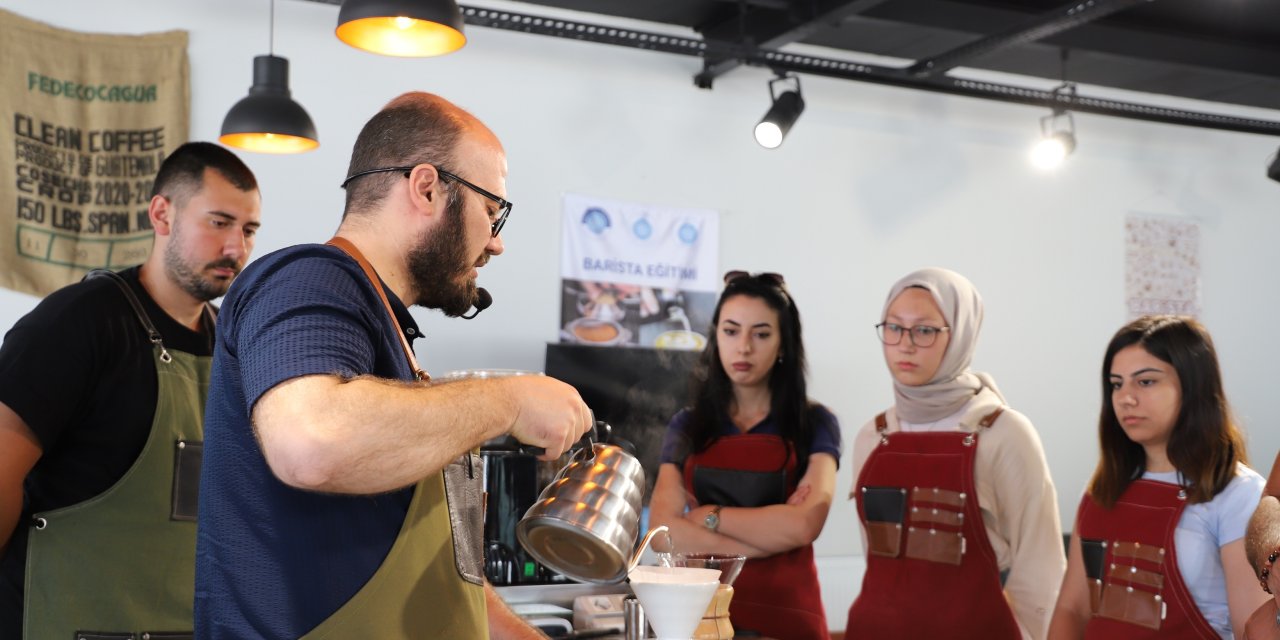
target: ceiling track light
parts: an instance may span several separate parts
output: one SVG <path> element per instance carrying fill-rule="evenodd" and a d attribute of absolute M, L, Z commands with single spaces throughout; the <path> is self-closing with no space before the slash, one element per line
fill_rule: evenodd
<path fill-rule="evenodd" d="M 451 53 L 460 49 L 466 44 L 463 15 L 455 0 L 346 0 L 341 5 L 335 34 L 340 40 L 353 47 L 382 55 L 405 57 L 427 57 Z"/>
<path fill-rule="evenodd" d="M 1064 108 L 1055 108 L 1053 113 L 1040 119 L 1041 138 L 1032 149 L 1031 156 L 1032 163 L 1039 168 L 1048 170 L 1058 168 L 1075 149 L 1077 145 L 1073 115 Z M 1076 97 L 1076 85 L 1069 83 L 1064 83 L 1052 91 L 1056 101 L 1069 102 Z"/>
<path fill-rule="evenodd" d="M 228 112 L 223 121 L 219 141 L 226 145 L 254 152 L 282 154 L 306 152 L 315 149 L 319 144 L 315 125 L 303 107 L 292 99 L 288 79 L 288 59 L 273 55 L 274 15 L 274 0 L 272 0 L 270 25 L 271 41 L 269 54 L 256 56 L 254 60 L 253 83 L 247 96 L 236 103 Z"/>
<path fill-rule="evenodd" d="M 1280 151 L 1276 151 L 1278 152 L 1272 156 L 1267 171 L 1267 176 L 1274 181 L 1280 182 Z"/>
<path fill-rule="evenodd" d="M 754 137 L 761 146 L 770 149 L 778 148 L 787 134 L 806 107 L 801 93 L 799 77 L 794 75 L 780 75 L 768 83 L 771 100 L 771 107 L 754 129 Z M 785 91 L 780 94 L 775 94 L 775 84 L 786 81 L 794 81 L 794 89 Z"/>

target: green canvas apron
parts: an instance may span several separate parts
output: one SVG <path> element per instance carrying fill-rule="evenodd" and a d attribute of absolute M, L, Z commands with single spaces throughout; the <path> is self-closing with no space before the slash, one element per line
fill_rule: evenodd
<path fill-rule="evenodd" d="M 390 551 L 370 580 L 334 614 L 304 636 L 303 640 L 349 638 L 408 639 L 412 638 L 471 639 L 488 637 L 487 613 L 483 581 L 482 516 L 483 512 L 482 463 L 477 451 L 454 460 L 447 468 L 418 482 L 403 525 Z M 376 273 L 356 248 L 340 236 L 329 242 L 349 254 L 359 263 L 379 293 L 394 325 L 396 321 Z M 401 343 L 416 378 L 429 379 L 418 366 L 410 345 L 401 333 Z"/>
<path fill-rule="evenodd" d="M 381 640 L 420 638 L 446 638 L 472 639 L 488 637 L 486 604 L 480 565 L 482 550 L 453 526 L 450 505 L 473 502 L 461 496 L 448 500 L 470 483 L 446 483 L 446 477 L 467 476 L 467 464 L 456 461 L 445 471 L 424 479 L 417 484 L 404 524 L 387 557 L 366 585 L 334 614 L 306 635 L 303 640 L 350 638 L 377 638 Z M 471 454 L 473 469 L 479 469 L 479 455 Z"/>
<path fill-rule="evenodd" d="M 81 637 L 126 638 L 190 638 L 193 621 L 195 534 L 195 499 L 203 434 L 202 424 L 212 358 L 168 350 L 127 285 L 111 273 L 129 298 L 152 342 L 158 383 L 156 407 L 151 432 L 138 458 L 122 478 L 103 494 L 72 506 L 34 514 L 27 555 L 24 622 L 24 637 L 28 640 L 68 640 Z M 211 315 L 206 308 L 206 329 L 211 329 Z"/>

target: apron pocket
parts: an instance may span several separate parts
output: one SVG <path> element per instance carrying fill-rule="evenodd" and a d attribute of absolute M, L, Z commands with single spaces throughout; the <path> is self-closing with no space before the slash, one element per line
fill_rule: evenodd
<path fill-rule="evenodd" d="M 709 467 L 698 465 L 694 468 L 693 481 L 694 494 L 699 504 L 750 508 L 784 503 L 787 497 L 786 478 L 784 471 L 750 471 Z"/>
<path fill-rule="evenodd" d="M 866 523 L 868 540 L 868 553 L 884 557 L 895 558 L 899 556 L 901 548 L 902 525 L 897 523 L 869 521 Z"/>
<path fill-rule="evenodd" d="M 456 568 L 460 576 L 468 582 L 478 585 L 484 584 L 483 528 L 484 499 L 482 481 L 484 476 L 483 459 L 476 453 L 469 452 L 448 465 L 444 473 L 445 490 L 451 525 Z"/>
<path fill-rule="evenodd" d="M 1162 589 L 1164 576 L 1162 574 L 1142 569 L 1135 566 L 1116 565 L 1112 565 L 1108 577 L 1111 580 L 1122 580 L 1134 584 L 1144 585 L 1153 588 L 1158 592 Z"/>
<path fill-rule="evenodd" d="M 965 550 L 965 544 L 963 534 L 959 532 L 948 531 L 915 527 L 909 527 L 907 533 L 906 556 L 910 558 L 953 565 L 959 565 Z"/>
<path fill-rule="evenodd" d="M 906 499 L 906 489 L 898 487 L 863 487 L 861 489 L 862 510 L 866 520 L 868 554 L 892 558 L 899 557 L 901 550 L 902 526 L 905 517 Z"/>
<path fill-rule="evenodd" d="M 1132 624 L 1154 630 L 1159 630 L 1164 614 L 1164 604 L 1161 597 L 1157 594 L 1130 586 L 1109 583 L 1103 586 L 1098 616 Z"/>
<path fill-rule="evenodd" d="M 197 520 L 199 484 L 202 462 L 203 441 L 180 441 L 175 444 L 175 457 L 173 477 L 172 499 L 170 520 L 193 521 Z M 152 636 L 162 638 L 165 636 Z"/>
<path fill-rule="evenodd" d="M 906 502 L 906 490 L 898 487 L 863 487 L 861 491 L 862 495 L 863 509 L 867 521 L 902 523 L 904 519 Z"/>

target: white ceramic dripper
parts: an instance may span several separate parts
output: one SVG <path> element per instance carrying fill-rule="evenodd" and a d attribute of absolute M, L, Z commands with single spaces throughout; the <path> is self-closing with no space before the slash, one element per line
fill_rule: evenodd
<path fill-rule="evenodd" d="M 659 640 L 690 640 L 719 586 L 720 570 L 682 567 L 639 566 L 630 571 L 629 576 L 632 588 L 644 609 L 645 615 Z"/>

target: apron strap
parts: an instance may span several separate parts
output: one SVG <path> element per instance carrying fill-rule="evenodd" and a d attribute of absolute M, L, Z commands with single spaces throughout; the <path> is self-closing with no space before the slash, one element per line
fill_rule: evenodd
<path fill-rule="evenodd" d="M 880 412 L 875 418 L 875 425 L 877 433 L 883 435 L 887 429 L 887 421 L 885 412 Z"/>
<path fill-rule="evenodd" d="M 991 428 L 1005 410 L 1005 406 L 1000 406 L 982 418 L 979 423 L 979 428 Z"/>
<path fill-rule="evenodd" d="M 146 313 L 136 295 L 129 286 L 123 277 L 116 272 L 104 269 L 93 269 L 82 279 L 86 281 L 94 278 L 103 277 L 110 279 L 122 292 L 131 306 L 147 334 L 149 341 L 154 345 L 159 347 L 161 351 L 160 360 L 166 364 L 172 361 L 172 357 L 164 346 L 162 337 Z"/>
<path fill-rule="evenodd" d="M 428 381 L 431 377 L 420 368 L 412 348 L 404 334 L 399 328 L 399 323 L 389 302 L 387 295 L 375 270 L 355 245 L 348 240 L 340 236 L 335 236 L 325 244 L 338 248 L 357 262 L 370 282 L 377 292 L 392 323 L 397 328 L 396 332 L 411 369 L 416 379 L 420 381 Z"/>

